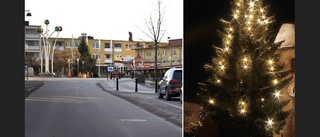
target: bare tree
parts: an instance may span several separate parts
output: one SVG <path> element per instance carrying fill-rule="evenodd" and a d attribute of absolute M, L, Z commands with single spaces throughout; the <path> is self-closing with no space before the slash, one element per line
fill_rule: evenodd
<path fill-rule="evenodd" d="M 157 83 L 157 62 L 158 45 L 163 37 L 165 33 L 166 28 L 163 28 L 164 18 L 164 13 L 163 0 L 157 0 L 156 3 L 156 8 L 155 12 L 149 14 L 149 16 L 146 20 L 145 18 L 145 26 L 147 30 L 143 29 L 142 29 L 138 26 L 137 26 L 139 30 L 141 30 L 147 37 L 151 38 L 154 43 L 155 47 L 155 82 Z M 155 92 L 157 92 L 157 84 L 155 84 Z"/>
<path fill-rule="evenodd" d="M 64 50 L 56 50 L 56 52 L 54 54 L 54 70 L 57 71 L 61 72 L 65 72 L 67 67 L 65 66 L 68 66 L 68 59 L 71 59 L 71 62 L 75 62 L 75 60 L 73 59 L 80 58 L 80 52 L 76 49 L 71 48 L 67 48 Z"/>

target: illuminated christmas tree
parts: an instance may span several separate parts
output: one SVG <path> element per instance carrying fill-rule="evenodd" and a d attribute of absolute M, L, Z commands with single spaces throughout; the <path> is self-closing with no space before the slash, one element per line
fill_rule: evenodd
<path fill-rule="evenodd" d="M 218 31 L 222 40 L 222 45 L 214 47 L 216 54 L 212 59 L 212 62 L 208 63 L 204 67 L 210 76 L 207 81 L 199 84 L 201 91 L 199 95 L 202 101 L 202 108 L 200 114 L 199 123 L 195 127 L 195 133 L 199 136 L 214 136 L 212 134 L 223 137 L 266 137 L 278 134 L 286 123 L 285 120 L 293 110 L 284 111 L 283 107 L 287 105 L 291 100 L 281 99 L 281 89 L 289 83 L 292 77 L 288 76 L 290 70 L 284 70 L 284 64 L 279 64 L 278 61 L 280 53 L 276 51 L 283 41 L 274 44 L 276 35 L 273 29 L 274 17 L 268 14 L 268 6 L 264 6 L 262 0 L 235 0 L 231 2 L 232 18 L 229 22 L 221 18 L 221 22 L 224 27 L 223 31 Z M 218 132 L 213 133 L 215 125 Z"/>

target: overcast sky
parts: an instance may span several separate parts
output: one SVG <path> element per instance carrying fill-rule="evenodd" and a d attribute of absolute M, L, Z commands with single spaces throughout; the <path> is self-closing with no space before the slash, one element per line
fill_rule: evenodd
<path fill-rule="evenodd" d="M 53 32 L 55 26 L 62 26 L 63 30 L 60 32 L 58 37 L 69 38 L 81 36 L 81 33 L 87 33 L 87 35 L 92 36 L 96 39 L 105 39 L 128 40 L 129 36 L 128 31 L 132 32 L 133 40 L 139 40 L 150 41 L 152 40 L 142 33 L 137 26 L 143 29 L 146 29 L 145 24 L 146 20 L 151 12 L 152 14 L 156 8 L 156 0 L 25 0 L 25 10 L 29 10 L 33 15 L 30 17 L 25 15 L 25 20 L 29 21 L 29 25 L 41 25 L 44 30 L 46 30 L 44 20 L 48 19 L 50 22 L 47 29 Z M 179 39 L 183 38 L 183 0 L 163 0 L 164 16 L 164 22 L 163 26 L 166 30 L 165 36 L 164 36 L 162 41 L 166 41 L 169 36 L 172 39 Z M 50 37 L 56 37 L 58 33 L 56 32 Z"/>

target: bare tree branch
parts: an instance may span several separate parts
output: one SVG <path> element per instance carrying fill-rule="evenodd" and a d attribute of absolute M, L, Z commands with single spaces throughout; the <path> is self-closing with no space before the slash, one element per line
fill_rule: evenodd
<path fill-rule="evenodd" d="M 150 13 L 148 18 L 145 20 L 145 24 L 144 29 L 137 25 L 136 26 L 139 30 L 153 41 L 157 43 L 159 43 L 165 34 L 165 30 L 166 29 L 162 30 L 163 26 L 164 18 L 163 20 L 164 15 L 164 11 L 162 9 L 163 0 L 158 0 L 156 3 L 156 12 L 154 13 Z M 157 18 L 154 18 L 155 17 Z"/>

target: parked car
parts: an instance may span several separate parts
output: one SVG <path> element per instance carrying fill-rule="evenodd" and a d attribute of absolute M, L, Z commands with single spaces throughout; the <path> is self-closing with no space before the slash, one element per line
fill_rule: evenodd
<path fill-rule="evenodd" d="M 163 98 L 164 95 L 166 98 L 166 100 L 171 100 L 171 97 L 179 97 L 181 93 L 180 87 L 181 89 L 182 85 L 182 76 L 183 68 L 179 68 L 173 67 L 175 68 L 170 68 L 170 69 L 166 71 L 162 78 L 158 83 L 158 89 L 157 94 L 158 92 L 158 98 Z"/>

